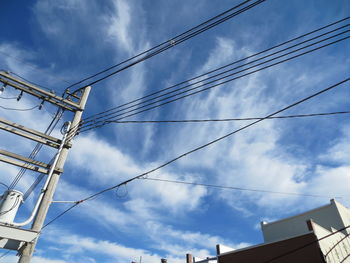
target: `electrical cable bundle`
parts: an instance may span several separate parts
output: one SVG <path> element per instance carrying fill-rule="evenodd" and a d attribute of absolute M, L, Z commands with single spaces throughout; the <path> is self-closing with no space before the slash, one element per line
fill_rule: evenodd
<path fill-rule="evenodd" d="M 350 23 L 333 28 L 334 26 L 350 19 L 350 17 L 345 18 L 292 39 L 262 51 L 200 75 L 171 86 L 121 105 L 91 116 L 83 120 L 79 128 L 81 133 L 82 132 L 101 127 L 112 122 L 116 122 L 125 118 L 139 114 L 179 100 L 219 86 L 252 74 L 310 53 L 345 40 L 350 38 L 349 29 Z M 298 41 L 296 40 L 303 40 L 294 44 L 287 46 L 287 44 Z M 315 33 L 321 31 L 317 36 L 310 36 Z M 275 49 L 279 49 L 271 53 L 267 53 Z M 330 27 L 328 32 L 323 30 Z M 252 60 L 248 60 L 254 57 L 258 57 Z M 308 35 L 309 38 L 305 39 Z"/>
<path fill-rule="evenodd" d="M 59 109 L 56 113 L 54 117 L 45 132 L 45 134 L 46 134 L 50 135 L 51 133 L 57 125 L 61 118 L 63 114 L 63 110 Z M 25 166 L 20 169 L 20 170 L 12 182 L 9 187 L 10 189 L 14 189 L 25 173 L 27 169 L 26 166 Z M 37 143 L 35 147 L 31 153 L 27 158 L 34 159 L 39 152 L 43 146 L 43 144 L 39 143 Z"/>
<path fill-rule="evenodd" d="M 120 121 L 110 121 L 110 123 L 118 123 L 127 124 L 125 123 L 133 124 L 154 123 L 192 123 L 213 122 L 224 122 L 241 121 L 245 121 L 262 119 L 264 117 L 247 117 L 245 118 L 235 118 L 213 119 L 197 119 L 175 120 L 144 120 L 136 121 L 138 120 Z M 338 111 L 334 112 L 330 112 L 314 113 L 301 114 L 289 115 L 278 116 L 267 118 L 270 119 L 285 119 L 298 118 L 326 116 L 345 114 L 350 114 L 350 111 Z"/>
<path fill-rule="evenodd" d="M 97 83 L 145 60 L 163 52 L 177 45 L 226 21 L 260 4 L 267 0 L 245 0 L 237 5 L 190 29 L 152 48 L 138 54 L 124 61 L 81 80 L 65 88 L 64 94 L 72 87 L 87 81 L 109 71 L 129 62 L 130 63 L 99 79 L 93 81 L 85 85 L 80 89 Z M 56 114 L 45 133 L 50 134 L 56 126 L 63 113 L 60 109 Z M 23 166 L 13 181 L 10 187 L 12 190 L 23 176 L 27 169 Z M 28 158 L 33 158 L 37 155 L 43 144 L 38 143 Z M 41 177 L 40 175 L 37 180 L 33 184 L 33 186 L 38 184 L 38 179 L 40 183 Z M 30 190 L 29 195 L 32 190 L 31 187 L 28 191 Z M 19 77 L 24 78 L 16 74 Z"/>
<path fill-rule="evenodd" d="M 263 121 L 279 114 L 285 111 L 295 107 L 318 96 L 345 84 L 350 81 L 350 77 L 349 77 L 337 83 L 326 88 L 320 90 L 289 105 L 271 113 L 260 119 L 252 122 L 237 129 L 232 131 L 229 133 L 215 139 L 195 148 L 173 158 L 163 163 L 152 169 L 131 178 L 122 182 L 99 191 L 81 200 L 74 202 L 76 203 L 56 216 L 51 220 L 43 227 L 45 227 L 51 224 L 70 211 L 82 203 L 87 201 L 92 200 L 101 195 L 112 190 L 117 189 L 120 187 L 138 179 L 147 178 L 148 175 L 157 171 L 185 157 L 189 155 L 205 148 L 221 141 L 253 126 Z"/>
<path fill-rule="evenodd" d="M 84 87 L 93 85 L 118 73 L 135 65 L 148 59 L 169 49 L 202 33 L 232 18 L 240 14 L 245 12 L 254 7 L 266 1 L 267 0 L 245 0 L 237 5 L 215 16 L 192 28 L 176 36 L 153 47 L 117 64 L 110 67 L 90 76 L 83 79 L 67 87 L 66 90 L 74 86 L 81 84 L 102 74 L 107 73 L 108 74 L 83 86 L 79 89 L 85 88 Z M 107 72 L 113 69 L 117 69 L 110 73 Z M 119 67 L 127 63 L 127 66 Z"/>

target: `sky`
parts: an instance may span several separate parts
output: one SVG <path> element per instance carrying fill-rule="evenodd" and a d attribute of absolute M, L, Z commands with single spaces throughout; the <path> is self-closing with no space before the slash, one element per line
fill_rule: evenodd
<path fill-rule="evenodd" d="M 32 263 L 101 262 L 140 262 L 159 262 L 161 258 L 167 258 L 169 263 L 184 263 L 186 252 L 202 258 L 215 255 L 215 244 L 223 244 L 235 249 L 263 242 L 260 221 L 272 221 L 293 215 L 327 204 L 332 197 L 349 207 L 350 163 L 350 132 L 349 115 L 267 120 L 187 156 L 148 176 L 154 178 L 300 194 L 294 195 L 220 189 L 147 180 L 137 180 L 80 205 L 43 230 Z M 207 0 L 155 0 L 151 1 L 131 0 L 49 0 L 25 1 L 13 0 L 2 3 L 0 22 L 4 25 L 0 37 L 0 68 L 61 94 L 67 86 L 171 38 L 241 2 L 236 0 L 211 1 Z M 261 4 L 211 29 L 168 50 L 94 85 L 88 99 L 84 118 L 204 73 L 346 17 L 350 15 L 350 2 L 345 0 L 291 0 L 287 1 L 267 0 Z M 184 153 L 246 125 L 246 122 L 189 123 L 127 123 L 111 124 L 80 134 L 75 139 L 53 200 L 78 200 L 156 167 Z M 129 118 L 127 120 L 172 120 L 262 117 L 349 77 L 350 53 L 349 39 L 209 90 Z M 282 114 L 303 114 L 349 110 L 349 82 L 287 111 Z M 42 131 L 46 129 L 57 109 L 46 102 L 43 108 L 26 111 L 0 109 L 2 118 Z M 36 144 L 3 131 L 0 140 L 1 148 L 28 156 Z M 27 94 L 19 101 L 4 98 L 16 97 L 19 92 L 8 86 L 1 95 L 0 106 L 28 110 L 41 102 Z M 18 173 L 18 168 L 0 162 L 0 182 L 9 185 Z M 36 189 L 21 207 L 16 222 L 28 217 L 40 190 Z M 15 189 L 25 192 L 38 175 L 27 171 Z M 53 203 L 47 217 L 49 221 L 70 205 Z M 44 146 L 37 159 L 48 163 L 56 151 Z M 53 134 L 61 139 L 60 127 L 73 116 L 66 113 Z M 18 262 L 15 253 L 9 253 L 0 262 Z M 319 195 L 324 197 L 307 197 L 302 194 Z"/>

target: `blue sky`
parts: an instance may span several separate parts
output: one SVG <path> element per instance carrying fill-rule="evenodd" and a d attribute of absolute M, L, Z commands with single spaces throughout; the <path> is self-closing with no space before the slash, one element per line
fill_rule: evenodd
<path fill-rule="evenodd" d="M 265 121 L 227 139 L 188 156 L 152 175 L 157 178 L 304 194 L 320 194 L 328 197 L 320 198 L 212 189 L 142 180 L 137 180 L 120 189 L 118 194 L 110 192 L 92 201 L 82 204 L 43 231 L 33 262 L 63 263 L 68 262 L 125 262 L 138 261 L 141 255 L 144 262 L 158 262 L 163 256 L 171 262 L 184 262 L 186 252 L 201 257 L 215 255 L 215 244 L 223 244 L 235 248 L 263 242 L 258 223 L 263 220 L 271 221 L 291 215 L 328 203 L 331 197 L 343 197 L 338 200 L 349 207 L 348 186 L 350 182 L 350 144 L 348 115 L 337 116 Z M 3 2 L 0 21 L 4 25 L 0 39 L 0 68 L 19 74 L 25 78 L 61 93 L 68 85 L 166 40 L 239 3 L 235 1 L 156 0 L 150 1 L 130 0 L 90 1 L 76 0 L 20 1 L 16 0 Z M 190 40 L 93 86 L 84 116 L 89 116 L 208 71 L 348 16 L 350 12 L 350 2 L 343 0 L 292 0 L 286 1 L 268 0 L 262 4 Z M 54 200 L 77 200 L 157 166 L 183 153 L 234 130 L 246 123 L 226 122 L 222 123 L 157 124 L 111 124 L 76 137 L 57 190 Z M 135 120 L 188 119 L 249 117 L 260 117 L 349 77 L 350 46 L 347 40 L 337 44 L 205 92 L 131 118 Z M 349 83 L 293 109 L 285 114 L 298 114 L 349 110 Z M 24 112 L 1 110 L 2 117 L 43 131 L 49 123 L 55 108 L 45 103 L 44 109 Z M 0 143 L 2 148 L 28 156 L 35 144 L 3 132 Z M 17 108 L 30 108 L 41 102 L 26 94 L 21 101 L 0 99 L 1 106 Z M 10 185 L 19 169 L 0 163 L 0 181 Z M 27 217 L 37 195 L 37 191 L 21 208 L 18 221 Z M 36 176 L 28 172 L 19 183 L 18 190 L 25 191 Z M 48 215 L 48 220 L 68 207 L 63 204 L 53 204 Z M 48 161 L 54 152 L 45 147 L 37 159 Z M 8 97 L 17 95 L 17 91 L 8 87 L 1 96 Z M 10 254 L 2 262 L 16 262 L 15 254 Z M 58 129 L 54 134 L 61 137 Z M 65 115 L 65 121 L 72 116 Z"/>

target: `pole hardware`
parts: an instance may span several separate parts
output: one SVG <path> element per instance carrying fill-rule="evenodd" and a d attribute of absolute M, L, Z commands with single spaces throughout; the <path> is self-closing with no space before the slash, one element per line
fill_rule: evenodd
<path fill-rule="evenodd" d="M 52 201 L 53 197 L 55 191 L 66 160 L 68 156 L 68 152 L 72 145 L 71 141 L 77 133 L 77 128 L 82 118 L 83 113 L 91 88 L 90 86 L 85 87 L 77 92 L 66 92 L 64 97 L 56 95 L 53 91 L 49 91 L 17 78 L 4 71 L 0 71 L 0 81 L 3 85 L 0 91 L 9 86 L 20 91 L 16 101 L 19 101 L 25 93 L 33 96 L 37 98 L 41 101 L 39 107 L 41 109 L 44 103 L 49 103 L 58 107 L 63 111 L 70 111 L 74 114 L 72 120 L 64 125 L 61 130 L 63 135 L 62 139 L 57 138 L 14 122 L 0 118 L 0 130 L 25 138 L 56 149 L 57 151 L 52 164 L 36 160 L 35 158 L 27 157 L 9 151 L 4 149 L 0 149 L 0 161 L 47 175 L 46 180 L 41 190 L 38 195 L 37 200 L 32 211 L 27 219 L 22 222 L 16 222 L 15 218 L 17 210 L 23 199 L 23 194 L 13 189 L 7 189 L 4 195 L 0 199 L 0 248 L 17 250 L 20 255 L 19 263 L 29 263 L 33 253 L 51 203 L 64 202 L 62 201 Z M 20 228 L 31 223 L 33 222 L 29 230 Z M 72 201 L 76 203 L 83 201 Z"/>
<path fill-rule="evenodd" d="M 80 106 L 79 102 L 74 102 L 57 95 L 54 93 L 40 88 L 33 85 L 32 84 L 15 78 L 9 74 L 3 71 L 0 71 L 0 80 L 4 85 L 8 85 L 14 88 L 29 94 L 38 98 L 49 102 L 60 107 L 70 111 L 82 110 Z"/>

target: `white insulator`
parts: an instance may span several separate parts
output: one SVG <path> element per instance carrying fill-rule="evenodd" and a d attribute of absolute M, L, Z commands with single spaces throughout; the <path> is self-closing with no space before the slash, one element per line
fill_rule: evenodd
<path fill-rule="evenodd" d="M 1 196 L 0 203 L 0 223 L 11 224 L 12 224 L 16 216 L 18 209 L 20 205 L 23 201 L 23 195 L 21 192 L 14 190 L 8 190 Z"/>

